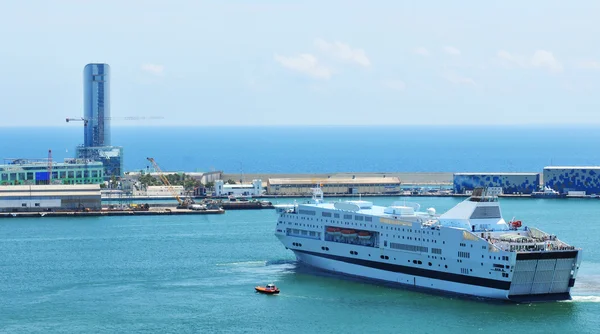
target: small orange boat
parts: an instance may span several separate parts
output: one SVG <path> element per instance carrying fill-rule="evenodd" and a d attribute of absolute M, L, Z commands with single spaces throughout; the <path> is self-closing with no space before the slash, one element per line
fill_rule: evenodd
<path fill-rule="evenodd" d="M 267 294 L 277 294 L 281 291 L 273 284 L 268 284 L 265 286 L 256 286 L 255 288 L 256 292 Z"/>

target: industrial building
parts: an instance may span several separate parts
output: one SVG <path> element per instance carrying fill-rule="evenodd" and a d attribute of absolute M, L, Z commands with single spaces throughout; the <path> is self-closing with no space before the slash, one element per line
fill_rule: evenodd
<path fill-rule="evenodd" d="M 101 210 L 101 194 L 99 184 L 94 185 L 26 185 L 4 186 L 0 187 L 0 212 L 60 211 L 61 210 Z"/>
<path fill-rule="evenodd" d="M 267 195 L 311 195 L 311 188 L 320 186 L 324 194 L 328 195 L 359 194 L 396 194 L 400 193 L 401 187 L 400 179 L 396 177 L 351 177 L 347 178 L 292 178 L 268 179 L 267 190 Z"/>
<path fill-rule="evenodd" d="M 225 184 L 223 180 L 216 180 L 214 185 L 215 189 L 215 196 L 258 196 L 262 195 L 263 191 L 262 180 L 258 180 L 254 179 L 251 184 Z"/>
<path fill-rule="evenodd" d="M 585 195 L 600 194 L 600 166 L 550 166 L 543 169 L 543 184 L 557 191 L 562 194 L 566 194 L 576 192 L 585 192 Z"/>
<path fill-rule="evenodd" d="M 99 162 L 90 161 L 78 159 L 65 159 L 65 163 L 58 163 L 50 161 L 50 165 L 47 160 L 41 159 L 36 160 L 28 159 L 12 159 L 6 164 L 0 166 L 0 185 L 26 185 L 59 184 L 99 184 L 104 182 L 104 166 Z"/>
<path fill-rule="evenodd" d="M 530 194 L 540 188 L 540 173 L 455 173 L 453 176 L 453 189 L 455 194 L 464 194 L 472 190 L 477 187 L 501 187 L 503 194 Z"/>

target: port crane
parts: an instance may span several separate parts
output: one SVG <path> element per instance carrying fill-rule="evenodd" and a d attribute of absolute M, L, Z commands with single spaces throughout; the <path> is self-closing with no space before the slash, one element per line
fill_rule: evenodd
<path fill-rule="evenodd" d="M 105 117 L 102 119 L 107 120 L 151 120 L 162 119 L 165 117 L 157 116 L 128 116 L 124 117 Z M 88 118 L 80 117 L 76 118 L 66 117 L 66 122 L 80 121 L 83 122 L 84 126 L 87 126 L 90 120 L 98 120 L 94 118 Z"/>
<path fill-rule="evenodd" d="M 147 159 L 153 166 L 156 172 L 158 173 L 159 177 L 165 186 L 167 186 L 169 190 L 178 202 L 179 205 L 176 207 L 179 209 L 201 209 L 200 205 L 196 205 L 192 199 L 188 198 L 182 199 L 179 195 L 174 189 L 170 183 L 168 179 L 164 174 L 154 159 L 155 158 L 148 157 Z"/>

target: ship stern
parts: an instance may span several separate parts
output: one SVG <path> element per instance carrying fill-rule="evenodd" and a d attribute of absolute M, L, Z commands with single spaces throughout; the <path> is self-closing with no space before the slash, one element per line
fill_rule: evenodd
<path fill-rule="evenodd" d="M 572 250 L 518 253 L 516 257 L 516 262 L 514 266 L 511 284 L 508 293 L 508 299 L 512 301 L 519 302 L 554 301 L 571 299 L 570 290 L 574 285 L 577 273 L 581 260 L 581 250 L 577 249 Z"/>

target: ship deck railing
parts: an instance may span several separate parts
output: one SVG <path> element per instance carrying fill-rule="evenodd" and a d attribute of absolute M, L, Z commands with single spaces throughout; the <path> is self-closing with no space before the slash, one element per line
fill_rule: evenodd
<path fill-rule="evenodd" d="M 493 238 L 488 240 L 491 243 L 495 246 L 504 251 L 517 252 L 544 252 L 565 251 L 574 250 L 575 247 L 562 242 L 557 239 L 554 240 L 538 241 L 512 242 Z"/>

